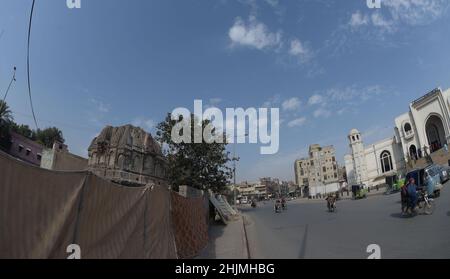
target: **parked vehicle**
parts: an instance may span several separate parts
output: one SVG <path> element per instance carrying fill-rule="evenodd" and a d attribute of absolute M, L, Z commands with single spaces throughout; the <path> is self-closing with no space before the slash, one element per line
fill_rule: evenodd
<path fill-rule="evenodd" d="M 426 190 L 429 196 L 438 197 L 440 196 L 440 192 L 443 187 L 441 183 L 441 170 L 439 166 L 434 164 L 428 166 L 424 168 L 416 169 L 409 172 L 406 176 L 406 181 L 410 181 L 410 178 L 414 178 L 416 182 L 417 186 L 419 190 L 424 189 Z"/>
<path fill-rule="evenodd" d="M 367 197 L 367 190 L 365 189 L 365 185 L 361 184 L 359 185 L 353 185 L 352 188 L 353 197 L 355 200 L 359 199 L 363 199 Z"/>
<path fill-rule="evenodd" d="M 400 192 L 401 188 L 402 187 L 403 187 L 405 183 L 405 179 L 400 179 L 398 175 L 392 175 L 394 176 L 390 176 L 386 177 L 386 190 L 385 194 L 388 195 Z"/>
<path fill-rule="evenodd" d="M 448 167 L 438 166 L 438 167 L 440 171 L 440 182 L 441 184 L 445 184 L 446 182 L 450 180 L 450 167 Z"/>

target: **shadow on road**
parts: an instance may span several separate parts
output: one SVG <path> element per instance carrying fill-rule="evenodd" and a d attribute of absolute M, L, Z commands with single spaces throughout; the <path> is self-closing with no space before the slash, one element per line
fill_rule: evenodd
<path fill-rule="evenodd" d="M 394 213 L 390 215 L 392 218 L 400 218 L 404 219 L 406 217 L 404 216 L 400 213 Z"/>
<path fill-rule="evenodd" d="M 302 244 L 299 256 L 300 259 L 304 259 L 306 254 L 307 243 L 308 233 L 309 225 L 306 225 L 304 235 L 302 242 Z"/>
<path fill-rule="evenodd" d="M 224 233 L 224 231 L 226 227 L 227 226 L 220 221 L 216 221 L 210 220 L 208 232 L 209 238 L 207 246 L 204 248 L 196 258 L 199 259 L 215 259 L 217 255 L 216 239 L 219 239 Z"/>

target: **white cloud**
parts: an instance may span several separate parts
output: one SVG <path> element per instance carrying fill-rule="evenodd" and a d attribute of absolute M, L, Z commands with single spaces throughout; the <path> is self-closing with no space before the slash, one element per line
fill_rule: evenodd
<path fill-rule="evenodd" d="M 327 118 L 331 116 L 331 111 L 325 108 L 320 108 L 316 110 L 315 110 L 313 114 L 315 118 L 324 117 L 322 118 Z"/>
<path fill-rule="evenodd" d="M 360 11 L 356 11 L 358 12 L 353 13 L 351 17 L 350 24 L 349 22 L 350 26 L 354 27 L 358 27 L 363 25 L 367 25 L 369 23 L 369 19 L 367 15 L 363 15 Z"/>
<path fill-rule="evenodd" d="M 383 6 L 387 7 L 392 17 L 396 21 L 400 21 L 410 25 L 426 24 L 439 18 L 447 11 L 450 5 L 448 0 L 391 0 L 389 1 L 384 1 Z"/>
<path fill-rule="evenodd" d="M 312 55 L 312 53 L 310 49 L 303 43 L 298 39 L 293 39 L 290 44 L 289 54 L 298 58 L 302 62 L 306 62 L 311 59 Z"/>
<path fill-rule="evenodd" d="M 98 100 L 94 98 L 93 98 L 90 100 L 92 104 L 94 104 L 99 112 L 104 113 L 108 113 L 110 110 L 111 105 L 104 103 L 103 102 Z"/>
<path fill-rule="evenodd" d="M 307 119 L 304 117 L 300 117 L 302 118 L 298 118 L 291 121 L 286 125 L 291 128 L 296 127 L 300 127 L 304 125 L 306 123 Z"/>
<path fill-rule="evenodd" d="M 245 22 L 240 18 L 236 19 L 233 26 L 229 30 L 228 34 L 233 46 L 244 46 L 258 49 L 260 50 L 274 48 L 281 46 L 281 38 L 282 36 L 280 31 L 276 32 L 270 32 L 265 24 L 258 21 L 255 16 L 250 16 L 249 22 Z"/>
<path fill-rule="evenodd" d="M 390 0 L 382 2 L 382 9 L 376 9 L 372 12 L 369 12 L 365 14 L 359 11 L 353 13 L 349 22 L 349 26 L 354 30 L 365 26 L 370 26 L 383 33 L 385 32 L 394 33 L 403 25 L 411 26 L 429 24 L 442 17 L 450 7 L 450 1 L 446 0 Z"/>
<path fill-rule="evenodd" d="M 308 105 L 319 105 L 324 103 L 324 99 L 321 95 L 317 94 L 314 94 L 314 95 L 310 97 L 308 101 Z"/>
<path fill-rule="evenodd" d="M 148 131 L 151 130 L 156 127 L 156 123 L 155 121 L 151 119 L 147 119 L 142 117 L 138 117 L 133 120 L 131 124 L 134 126 L 143 128 Z"/>
<path fill-rule="evenodd" d="M 393 32 L 395 28 L 394 23 L 393 21 L 389 21 L 385 19 L 381 13 L 377 12 L 372 14 L 371 19 L 373 26 L 380 28 L 381 31 L 384 31 Z"/>
<path fill-rule="evenodd" d="M 284 101 L 282 104 L 282 109 L 286 111 L 292 111 L 296 110 L 300 108 L 301 102 L 297 97 L 295 97 Z"/>

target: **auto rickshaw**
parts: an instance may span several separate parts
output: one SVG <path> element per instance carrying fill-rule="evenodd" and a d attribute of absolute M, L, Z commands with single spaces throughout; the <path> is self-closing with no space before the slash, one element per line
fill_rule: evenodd
<path fill-rule="evenodd" d="M 364 185 L 353 185 L 352 187 L 353 199 L 357 200 L 359 199 L 363 199 L 367 197 L 367 192 L 364 188 Z"/>

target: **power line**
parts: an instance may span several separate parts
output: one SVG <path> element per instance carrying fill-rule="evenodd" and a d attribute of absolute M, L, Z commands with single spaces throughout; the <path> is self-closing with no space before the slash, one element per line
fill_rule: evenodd
<path fill-rule="evenodd" d="M 10 89 L 12 85 L 12 83 L 16 81 L 16 67 L 14 67 L 13 75 L 8 87 L 4 96 L 3 101 L 4 102 L 5 102 Z"/>
<path fill-rule="evenodd" d="M 27 55 L 27 67 L 28 87 L 28 91 L 31 109 L 36 128 L 37 129 L 39 129 L 36 118 L 35 114 L 34 109 L 31 92 L 30 75 L 30 39 L 31 33 L 32 21 L 35 3 L 35 0 L 33 0 L 30 15 L 28 32 L 28 36 Z"/>

